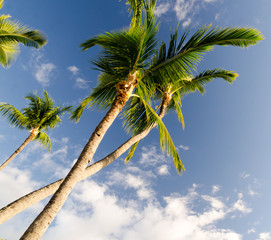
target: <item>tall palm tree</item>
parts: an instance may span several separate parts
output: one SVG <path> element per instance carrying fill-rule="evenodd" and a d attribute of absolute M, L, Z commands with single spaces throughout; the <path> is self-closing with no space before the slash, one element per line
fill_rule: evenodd
<path fill-rule="evenodd" d="M 19 42 L 26 46 L 38 48 L 46 44 L 47 42 L 45 35 L 38 31 L 28 27 L 22 24 L 17 21 L 11 21 L 9 15 L 1 15 L 0 18 L 0 62 L 3 67 L 8 67 L 16 57 L 19 51 Z M 0 3 L 0 10 L 3 5 L 3 0 Z"/>
<path fill-rule="evenodd" d="M 171 110 L 176 110 L 179 119 L 184 127 L 184 122 L 180 106 L 181 97 L 197 89 L 202 93 L 204 88 L 202 86 L 216 78 L 221 78 L 231 83 L 237 76 L 235 73 L 228 71 L 216 69 L 211 71 L 207 70 L 193 78 L 189 78 L 179 81 L 174 84 L 172 83 L 164 84 L 162 86 L 157 84 L 159 90 L 156 97 L 160 99 L 160 105 L 159 116 L 161 120 L 167 112 Z M 146 121 L 146 115 L 144 116 L 146 110 L 139 102 L 138 108 L 133 108 L 133 112 L 135 109 L 138 117 L 134 116 L 133 120 L 137 119 L 137 121 L 127 120 L 128 127 L 133 127 L 133 129 L 128 130 L 133 132 L 133 136 L 114 151 L 102 159 L 87 167 L 82 175 L 80 181 L 96 173 L 114 161 L 131 147 L 132 147 L 126 159 L 126 162 L 130 160 L 139 141 L 146 137 L 151 130 L 155 127 L 156 120 L 152 121 Z M 0 210 L 0 223 L 4 222 L 25 209 L 40 201 L 54 193 L 58 188 L 64 179 L 61 179 L 42 188 L 32 192 L 11 203 Z M 170 85 L 171 91 L 168 90 Z M 163 93 L 162 89 L 165 89 Z M 129 114 L 131 117 L 132 113 Z"/>
<path fill-rule="evenodd" d="M 30 141 L 35 140 L 39 141 L 44 147 L 48 147 L 49 152 L 51 148 L 51 142 L 49 137 L 44 131 L 55 128 L 55 127 L 62 122 L 60 116 L 71 109 L 71 106 L 65 107 L 56 107 L 53 101 L 45 90 L 43 93 L 43 98 L 38 97 L 35 93 L 27 95 L 25 98 L 29 100 L 30 102 L 26 108 L 23 108 L 21 112 L 13 106 L 7 103 L 0 103 L 0 113 L 9 120 L 10 125 L 21 129 L 30 131 L 30 134 L 18 149 L 0 166 L 1 171 L 9 162 L 15 158 Z"/>
<path fill-rule="evenodd" d="M 81 176 L 94 154 L 105 133 L 131 96 L 135 92 L 138 97 L 145 98 L 147 104 L 154 87 L 155 79 L 159 78 L 164 79 L 173 78 L 174 80 L 181 79 L 189 73 L 201 59 L 203 53 L 210 51 L 216 45 L 230 45 L 244 47 L 256 44 L 259 40 L 263 39 L 262 35 L 256 29 L 242 28 L 216 28 L 204 27 L 198 30 L 191 38 L 187 40 L 188 32 L 185 32 L 179 43 L 173 51 L 170 50 L 170 55 L 165 58 L 155 57 L 153 61 L 149 62 L 149 60 L 154 53 L 156 42 L 156 34 L 158 29 L 154 15 L 155 0 L 140 1 L 144 3 L 143 20 L 126 30 L 99 35 L 87 41 L 82 45 L 84 50 L 97 45 L 101 46 L 103 49 L 99 59 L 93 61 L 97 68 L 103 72 L 99 79 L 98 87 L 94 89 L 93 93 L 85 100 L 77 110 L 75 114 L 79 116 L 88 104 L 95 104 L 103 108 L 108 106 L 109 110 L 105 116 L 95 129 L 75 164 L 62 183 L 57 191 L 43 210 L 30 226 L 20 239 L 40 239 L 64 203 L 69 194 L 75 185 L 81 178 Z M 170 138 L 165 134 L 162 144 L 166 145 L 169 153 L 173 156 L 175 164 L 178 170 L 181 171 L 183 167 L 176 150 Z M 160 124 L 159 129 L 162 133 L 166 133 L 164 128 L 162 123 L 158 121 Z M 153 112 L 150 108 L 148 111 Z"/>

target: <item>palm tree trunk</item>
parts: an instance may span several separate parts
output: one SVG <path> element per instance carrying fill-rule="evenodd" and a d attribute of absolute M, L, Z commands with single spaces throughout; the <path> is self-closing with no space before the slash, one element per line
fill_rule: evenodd
<path fill-rule="evenodd" d="M 91 160 L 99 144 L 104 136 L 106 132 L 122 109 L 128 100 L 130 95 L 133 91 L 134 85 L 137 82 L 136 73 L 129 75 L 127 81 L 122 82 L 117 85 L 117 95 L 110 109 L 102 120 L 98 125 L 92 134 L 87 144 L 86 144 L 77 161 L 61 184 L 59 188 L 50 200 L 43 210 L 37 217 L 29 227 L 20 239 L 23 240 L 35 240 L 40 239 L 47 229 L 65 202 L 68 196 L 78 181 L 80 181 L 82 175 L 88 164 Z"/>
<path fill-rule="evenodd" d="M 64 179 L 61 179 L 57 181 L 46 186 L 42 188 L 32 192 L 16 200 L 0 210 L 0 224 L 1 224 L 27 208 L 44 199 L 52 194 L 57 190 Z M 146 137 L 151 130 L 156 126 L 156 123 L 140 133 L 134 136 L 129 139 L 117 149 L 108 155 L 104 158 L 94 163 L 86 168 L 80 179 L 80 181 L 92 175 L 101 170 L 113 162 L 131 147 L 135 143 L 141 140 Z M 165 114 L 165 110 L 170 100 L 167 98 L 162 101 L 159 116 L 162 120 Z"/>
<path fill-rule="evenodd" d="M 19 154 L 28 143 L 34 139 L 38 132 L 38 130 L 34 129 L 32 129 L 30 134 L 19 148 L 0 166 L 0 171 L 10 162 Z"/>

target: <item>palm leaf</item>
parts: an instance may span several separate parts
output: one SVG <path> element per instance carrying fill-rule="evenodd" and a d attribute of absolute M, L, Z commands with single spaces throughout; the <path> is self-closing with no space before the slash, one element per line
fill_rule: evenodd
<path fill-rule="evenodd" d="M 130 160 L 134 154 L 135 151 L 139 143 L 139 141 L 137 142 L 136 143 L 132 145 L 131 149 L 130 149 L 128 154 L 126 158 L 125 159 L 125 164 L 127 164 Z"/>
<path fill-rule="evenodd" d="M 167 154 L 171 156 L 172 156 L 173 160 L 174 160 L 174 164 L 179 174 L 182 170 L 185 170 L 184 166 L 179 156 L 175 146 L 164 124 L 160 118 L 154 110 L 146 103 L 144 99 L 137 95 L 133 95 L 135 94 L 131 95 L 137 97 L 141 99 L 142 103 L 145 105 L 147 114 L 148 114 L 155 118 L 157 123 L 160 135 L 160 144 L 163 151 L 167 150 Z"/>
<path fill-rule="evenodd" d="M 47 43 L 45 35 L 38 31 L 25 26 L 18 22 L 11 21 L 9 18 L 9 15 L 2 15 L 0 18 L 0 61 L 3 66 L 9 66 L 11 62 L 15 59 L 18 52 L 18 44 L 21 43 L 26 46 L 38 48 L 42 46 Z"/>
<path fill-rule="evenodd" d="M 0 112 L 2 115 L 2 116 L 6 117 L 9 122 L 12 126 L 18 127 L 20 129 L 30 129 L 29 126 L 29 122 L 28 120 L 18 109 L 11 105 L 7 103 L 0 103 Z"/>
<path fill-rule="evenodd" d="M 164 43 L 162 43 L 160 50 L 154 57 L 152 60 L 152 66 L 145 72 L 144 77 L 150 77 L 151 74 L 155 77 L 161 75 L 171 78 L 175 76 L 177 79 L 181 77 L 180 74 L 184 75 L 191 72 L 202 58 L 203 54 L 213 49 L 215 45 L 220 45 L 224 46 L 229 45 L 241 47 L 247 47 L 255 44 L 264 38 L 262 34 L 257 30 L 253 28 L 223 28 L 215 27 L 209 31 L 210 26 L 206 26 L 201 28 L 187 40 L 188 31 L 185 31 L 178 46 L 176 43 L 176 33 L 171 35 L 171 45 L 167 54 Z"/>
<path fill-rule="evenodd" d="M 48 148 L 48 151 L 51 151 L 51 141 L 49 136 L 44 132 L 39 132 L 33 140 L 39 141 L 44 147 L 44 148 Z"/>

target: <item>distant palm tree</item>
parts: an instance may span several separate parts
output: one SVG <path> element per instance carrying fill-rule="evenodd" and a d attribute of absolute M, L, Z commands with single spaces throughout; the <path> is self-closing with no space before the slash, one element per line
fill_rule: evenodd
<path fill-rule="evenodd" d="M 0 112 L 3 116 L 7 118 L 11 126 L 14 126 L 20 129 L 26 130 L 30 131 L 30 134 L 19 148 L 0 166 L 1 171 L 15 156 L 19 154 L 22 150 L 30 141 L 35 140 L 39 141 L 44 147 L 48 147 L 49 152 L 51 148 L 51 142 L 49 136 L 43 131 L 47 131 L 50 127 L 52 129 L 61 123 L 60 116 L 71 109 L 71 106 L 65 107 L 58 107 L 54 106 L 54 101 L 49 97 L 47 92 L 45 90 L 42 98 L 38 97 L 35 93 L 27 95 L 25 98 L 29 100 L 30 102 L 27 107 L 22 109 L 22 112 L 13 106 L 7 103 L 0 103 Z"/>
<path fill-rule="evenodd" d="M 38 31 L 25 26 L 17 21 L 16 22 L 9 19 L 11 17 L 8 15 L 1 15 L 0 18 L 0 62 L 3 67 L 8 67 L 16 57 L 19 51 L 19 43 L 22 43 L 23 45 L 38 48 L 46 44 L 47 42 L 45 35 Z M 0 0 L 0 10 L 3 4 L 3 0 Z"/>
<path fill-rule="evenodd" d="M 64 180 L 57 191 L 43 210 L 29 227 L 20 239 L 40 239 L 64 203 L 69 194 L 75 185 L 80 179 L 88 164 L 91 160 L 94 154 L 106 132 L 132 95 L 138 97 L 144 101 L 142 101 L 149 113 L 154 113 L 147 105 L 155 88 L 155 83 L 159 77 L 161 80 L 172 79 L 173 82 L 181 79 L 193 70 L 201 59 L 203 54 L 213 49 L 215 45 L 229 45 L 241 47 L 246 47 L 255 44 L 264 38 L 260 32 L 254 29 L 244 28 L 218 28 L 202 27 L 189 39 L 187 39 L 188 32 L 185 32 L 180 41 L 173 50 L 169 50 L 170 55 L 162 54 L 163 58 L 159 55 L 155 55 L 156 39 L 158 28 L 154 14 L 156 0 L 150 0 L 132 1 L 128 2 L 142 2 L 145 9 L 142 14 L 139 11 L 140 19 L 127 30 L 117 31 L 99 35 L 88 40 L 82 46 L 84 50 L 97 45 L 102 47 L 103 51 L 98 60 L 92 61 L 102 73 L 99 78 L 99 83 L 90 96 L 84 100 L 75 113 L 75 118 L 79 117 L 86 106 L 95 104 L 103 108 L 109 108 L 109 110 L 95 129 L 80 155 L 77 161 Z M 161 121 L 158 120 L 159 129 L 162 134 L 162 146 L 166 146 L 168 152 L 173 158 L 178 171 L 183 170 L 183 166 L 173 143 L 166 131 Z M 162 46 L 160 53 L 163 53 L 164 46 Z"/>

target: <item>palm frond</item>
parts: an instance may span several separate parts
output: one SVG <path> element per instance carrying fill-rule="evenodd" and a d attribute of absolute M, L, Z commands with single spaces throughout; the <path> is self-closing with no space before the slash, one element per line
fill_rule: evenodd
<path fill-rule="evenodd" d="M 2 115 L 2 116 L 6 117 L 10 124 L 20 129 L 30 129 L 29 126 L 29 122 L 28 120 L 18 109 L 11 105 L 7 103 L 0 103 L 0 112 Z"/>
<path fill-rule="evenodd" d="M 213 49 L 215 45 L 227 46 L 228 45 L 240 47 L 247 47 L 255 44 L 264 38 L 262 34 L 257 29 L 251 28 L 223 28 L 215 27 L 209 31 L 210 26 L 206 26 L 197 30 L 187 41 L 188 31 L 185 31 L 178 46 L 175 44 L 176 40 L 176 32 L 171 35 L 171 44 L 168 52 L 167 53 L 163 42 L 159 51 L 152 60 L 152 65 L 145 73 L 145 78 L 149 75 L 154 75 L 155 77 L 162 74 L 166 75 L 170 78 L 176 76 L 176 79 L 180 78 L 177 72 L 184 74 L 191 73 L 202 58 L 203 54 Z"/>
<path fill-rule="evenodd" d="M 128 154 L 126 158 L 125 159 L 125 164 L 127 164 L 130 160 L 134 154 L 135 151 L 139 143 L 139 141 L 137 142 L 136 143 L 132 145 L 131 149 L 130 149 Z"/>
<path fill-rule="evenodd" d="M 181 122 L 183 130 L 185 128 L 185 124 L 183 114 L 181 108 L 180 101 L 176 101 L 176 100 L 173 96 L 172 100 L 176 111 L 178 116 L 178 120 Z"/>
<path fill-rule="evenodd" d="M 160 137 L 160 144 L 163 151 L 166 150 L 168 155 L 172 156 L 173 160 L 174 160 L 174 164 L 179 174 L 182 170 L 185 170 L 184 166 L 179 156 L 176 148 L 172 140 L 170 135 L 167 130 L 164 124 L 160 118 L 154 110 L 147 104 L 143 98 L 141 98 L 141 100 L 145 106 L 146 108 L 146 112 L 149 116 L 150 115 L 155 118 L 158 126 Z M 139 98 L 141 97 L 137 95 L 136 95 L 131 95 Z"/>
<path fill-rule="evenodd" d="M 39 141 L 44 147 L 44 148 L 48 148 L 48 151 L 51 151 L 51 141 L 49 136 L 44 132 L 39 132 L 33 140 Z"/>
<path fill-rule="evenodd" d="M 97 86 L 92 90 L 91 94 L 84 99 L 80 104 L 73 112 L 70 118 L 74 120 L 77 122 L 79 121 L 84 110 L 87 106 L 90 107 L 94 106 L 98 108 L 99 109 L 106 109 L 111 106 L 115 98 L 117 92 L 115 86 L 122 80 L 116 78 L 109 74 L 103 73 L 99 76 L 98 81 L 99 81 Z"/>
<path fill-rule="evenodd" d="M 18 44 L 21 43 L 26 46 L 38 48 L 46 44 L 47 42 L 45 35 L 38 31 L 25 26 L 18 22 L 13 21 L 9 19 L 10 15 L 2 15 L 0 18 L 0 61 L 3 66 L 8 66 L 15 58 L 18 51 Z"/>
<path fill-rule="evenodd" d="M 5 0 L 0 0 L 0 10 L 3 6 L 3 1 Z"/>
<path fill-rule="evenodd" d="M 205 91 L 204 86 L 209 83 L 215 79 L 220 78 L 228 82 L 228 83 L 232 83 L 238 76 L 238 74 L 233 72 L 234 71 L 230 71 L 223 69 L 215 69 L 211 70 L 206 70 L 194 77 L 187 81 L 182 81 L 181 84 L 180 88 L 175 90 L 176 91 L 178 90 L 181 95 L 184 95 L 197 90 L 202 94 Z"/>
<path fill-rule="evenodd" d="M 136 87 L 134 94 L 139 96 L 145 99 L 143 103 L 140 99 L 141 98 L 130 98 L 128 102 L 126 104 L 123 110 L 122 115 L 124 119 L 123 124 L 124 127 L 127 133 L 134 135 L 138 134 L 144 130 L 153 123 L 155 122 L 155 119 L 150 115 L 146 114 L 146 107 L 144 104 L 144 102 L 146 102 L 150 105 L 151 105 L 151 98 L 154 94 L 156 90 L 155 85 L 145 85 L 141 80 Z"/>

